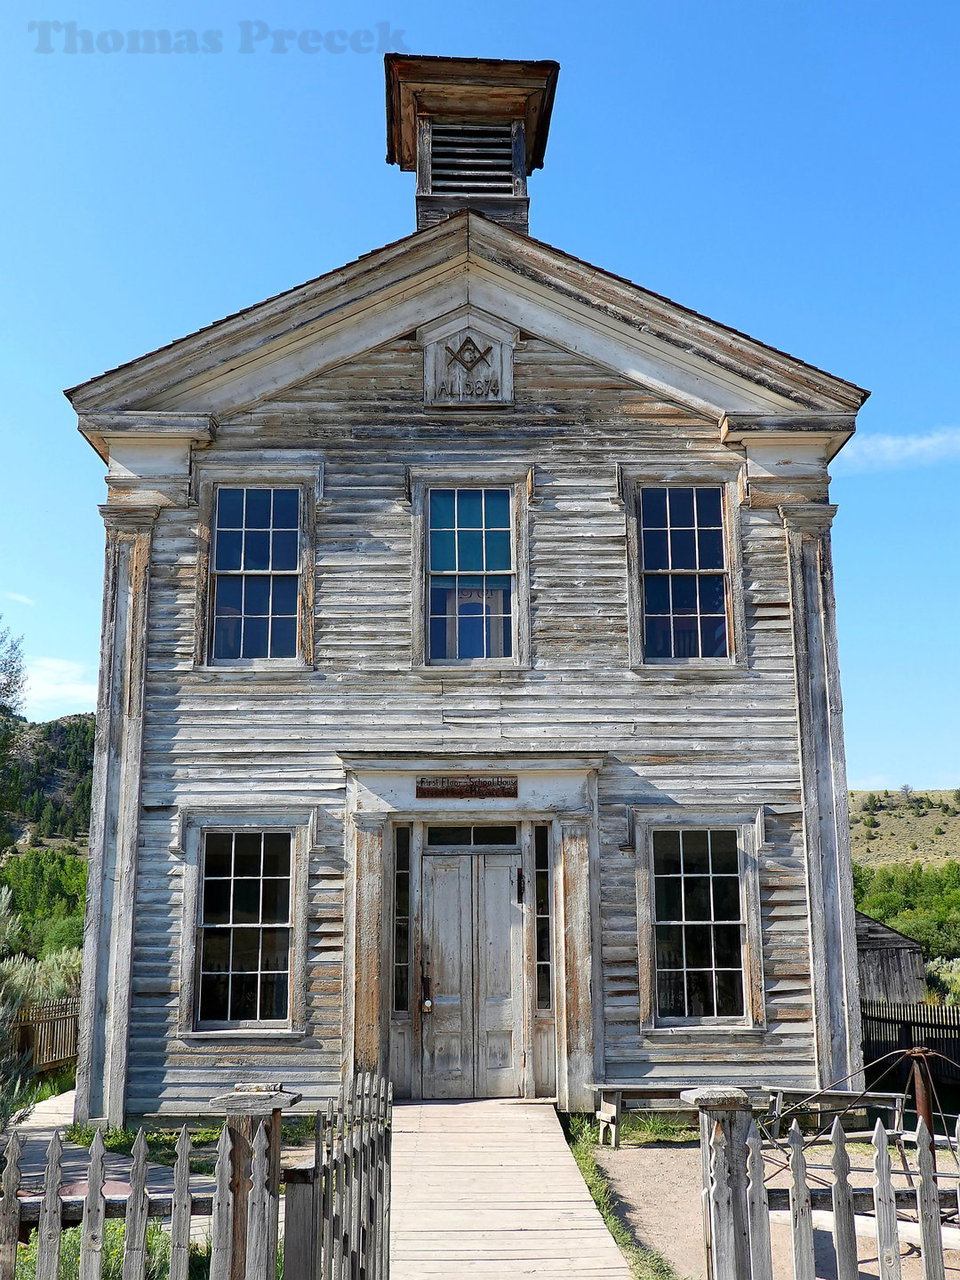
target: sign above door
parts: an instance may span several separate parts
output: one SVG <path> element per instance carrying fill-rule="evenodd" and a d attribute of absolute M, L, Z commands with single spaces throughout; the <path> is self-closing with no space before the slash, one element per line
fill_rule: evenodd
<path fill-rule="evenodd" d="M 433 776 L 417 776 L 416 781 L 416 798 L 484 799 L 489 798 L 518 798 L 518 776 L 500 775 L 437 775 Z"/>

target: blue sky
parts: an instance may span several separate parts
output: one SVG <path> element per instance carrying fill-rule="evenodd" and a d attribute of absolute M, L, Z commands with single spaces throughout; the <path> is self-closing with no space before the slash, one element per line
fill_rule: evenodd
<path fill-rule="evenodd" d="M 945 0 L 668 0 L 534 6 L 496 0 L 474 5 L 386 0 L 364 3 L 105 3 L 8 0 L 0 19 L 0 101 L 4 173 L 0 433 L 6 484 L 0 511 L 0 613 L 23 638 L 32 678 L 27 713 L 38 719 L 92 707 L 100 620 L 102 464 L 80 438 L 61 390 L 408 232 L 413 226 L 413 178 L 384 164 L 382 46 L 427 53 L 557 58 L 562 69 L 546 168 L 531 180 L 533 234 L 871 389 L 858 437 L 834 466 L 836 572 L 850 776 L 852 786 L 958 786 L 958 489 L 960 485 L 958 171 L 960 7 Z M 127 32 L 156 28 L 220 52 L 134 53 Z"/>

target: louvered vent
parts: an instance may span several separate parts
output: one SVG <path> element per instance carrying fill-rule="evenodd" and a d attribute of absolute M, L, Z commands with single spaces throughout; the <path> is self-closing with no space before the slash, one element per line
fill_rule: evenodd
<path fill-rule="evenodd" d="M 512 130 L 510 124 L 498 125 L 441 124 L 434 122 L 432 126 L 431 149 L 431 191 L 438 194 L 513 196 L 514 190 Z"/>

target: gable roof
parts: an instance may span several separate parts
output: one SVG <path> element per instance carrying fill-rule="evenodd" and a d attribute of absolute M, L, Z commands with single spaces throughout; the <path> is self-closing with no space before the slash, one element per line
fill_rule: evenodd
<path fill-rule="evenodd" d="M 314 279 L 244 309 L 70 389 L 65 394 L 79 413 L 147 409 L 229 414 L 414 329 L 466 301 L 705 413 L 855 412 L 870 392 L 532 237 L 521 235 L 473 211 L 464 210 L 433 227 L 412 233 Z"/>

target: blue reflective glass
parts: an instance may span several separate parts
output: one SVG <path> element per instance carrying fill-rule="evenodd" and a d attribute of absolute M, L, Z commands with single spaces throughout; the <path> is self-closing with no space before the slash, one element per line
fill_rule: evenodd
<path fill-rule="evenodd" d="M 704 657 L 728 657 L 726 617 L 704 617 L 700 619 L 702 655 Z"/>
<path fill-rule="evenodd" d="M 648 617 L 645 621 L 645 657 L 650 658 L 667 658 L 672 656 L 671 629 L 669 617 Z"/>
<path fill-rule="evenodd" d="M 294 531 L 279 531 L 272 534 L 272 567 L 275 571 L 294 570 L 298 568 L 298 533 Z"/>
<path fill-rule="evenodd" d="M 218 490 L 216 523 L 218 528 L 240 529 L 243 524 L 243 489 L 222 488 Z"/>
<path fill-rule="evenodd" d="M 430 656 L 435 659 L 443 659 L 454 655 L 447 654 L 447 620 L 442 617 L 430 619 Z"/>
<path fill-rule="evenodd" d="M 696 496 L 697 523 L 700 528 L 709 527 L 719 527 L 722 523 L 721 490 L 717 488 L 700 488 L 695 491 Z"/>
<path fill-rule="evenodd" d="M 292 576 L 277 576 L 272 579 L 272 593 L 271 612 L 275 615 L 297 615 L 297 578 Z"/>
<path fill-rule="evenodd" d="M 708 529 L 698 531 L 699 557 L 699 567 L 703 569 L 721 569 L 724 565 L 722 531 L 718 529 Z"/>
<path fill-rule="evenodd" d="M 275 617 L 271 623 L 270 657 L 296 657 L 297 622 L 295 617 Z"/>
<path fill-rule="evenodd" d="M 240 657 L 240 646 L 241 624 L 238 615 L 228 617 L 217 617 L 214 621 L 214 630 L 213 653 L 215 658 L 231 659 Z"/>
<path fill-rule="evenodd" d="M 432 616 L 444 616 L 450 611 L 452 591 L 450 588 L 433 586 L 430 591 L 430 612 Z"/>
<path fill-rule="evenodd" d="M 674 642 L 674 651 L 673 656 L 679 658 L 694 658 L 700 656 L 698 619 L 691 615 L 675 615 L 673 620 Z"/>
<path fill-rule="evenodd" d="M 506 617 L 501 620 L 502 636 L 502 656 L 506 658 L 512 657 L 512 625 L 511 618 Z"/>
<path fill-rule="evenodd" d="M 642 537 L 643 549 L 643 566 L 645 570 L 655 570 L 668 568 L 667 535 L 665 531 L 655 530 L 645 530 Z"/>
<path fill-rule="evenodd" d="M 495 531 L 485 533 L 486 555 L 486 570 L 491 571 L 502 571 L 510 569 L 511 565 L 510 531 Z"/>
<path fill-rule="evenodd" d="M 242 610 L 242 589 L 243 579 L 239 577 L 223 577 L 215 579 L 215 614 L 220 615 L 238 615 Z"/>
<path fill-rule="evenodd" d="M 246 501 L 245 524 L 246 528 L 265 529 L 270 528 L 271 518 L 271 503 L 272 495 L 270 489 L 247 489 L 246 494 Z"/>
<path fill-rule="evenodd" d="M 458 657 L 462 659 L 480 658 L 485 656 L 484 651 L 484 622 L 482 616 L 465 616 L 461 615 L 458 621 Z"/>
<path fill-rule="evenodd" d="M 699 611 L 703 614 L 723 614 L 725 610 L 725 582 L 722 575 L 699 575 Z"/>
<path fill-rule="evenodd" d="M 512 589 L 512 581 L 509 576 L 495 575 L 489 575 L 483 580 L 487 591 L 507 592 L 507 600 L 509 603 L 509 595 Z"/>
<path fill-rule="evenodd" d="M 487 490 L 485 494 L 485 524 L 487 529 L 510 529 L 510 495 L 509 490 Z"/>
<path fill-rule="evenodd" d="M 642 527 L 647 528 L 665 528 L 667 524 L 666 507 L 666 489 L 660 488 L 644 488 L 641 493 Z"/>
<path fill-rule="evenodd" d="M 264 617 L 248 617 L 244 620 L 241 656 L 247 658 L 268 657 L 268 619 Z"/>
<path fill-rule="evenodd" d="M 269 576 L 257 576 L 245 577 L 244 610 L 245 615 L 266 616 L 270 611 L 270 592 L 271 580 Z"/>
<path fill-rule="evenodd" d="M 693 614 L 697 612 L 697 590 L 696 577 L 692 575 L 670 575 L 673 611 L 678 614 Z"/>
<path fill-rule="evenodd" d="M 670 531 L 671 569 L 691 569 L 696 568 L 695 534 L 693 530 L 682 529 Z"/>
<path fill-rule="evenodd" d="M 670 524 L 672 528 L 683 527 L 692 527 L 694 523 L 694 490 L 686 488 L 669 489 L 669 506 Z"/>
<path fill-rule="evenodd" d="M 457 490 L 457 524 L 459 528 L 480 529 L 483 524 L 482 508 L 483 504 L 483 491 L 478 489 Z"/>
<path fill-rule="evenodd" d="M 244 570 L 268 570 L 270 566 L 270 535 L 268 531 L 247 531 L 244 535 Z"/>
<path fill-rule="evenodd" d="M 283 529 L 297 529 L 299 525 L 299 505 L 300 491 L 296 489 L 278 489 L 273 491 L 273 527 Z"/>
<path fill-rule="evenodd" d="M 241 532 L 227 532 L 219 531 L 216 536 L 215 565 L 215 570 L 235 570 L 241 567 L 242 536 Z"/>
<path fill-rule="evenodd" d="M 434 529 L 450 529 L 454 527 L 455 499 L 455 490 L 430 490 L 429 501 L 429 528 Z"/>
<path fill-rule="evenodd" d="M 462 530 L 457 533 L 458 566 L 461 571 L 470 572 L 478 572 L 483 570 L 483 535 L 480 531 Z"/>
<path fill-rule="evenodd" d="M 644 578 L 644 609 L 646 614 L 668 614 L 670 610 L 669 589 L 669 578 L 665 575 L 651 575 Z"/>
<path fill-rule="evenodd" d="M 435 571 L 451 571 L 456 569 L 455 534 L 451 532 L 430 532 L 430 568 Z"/>

